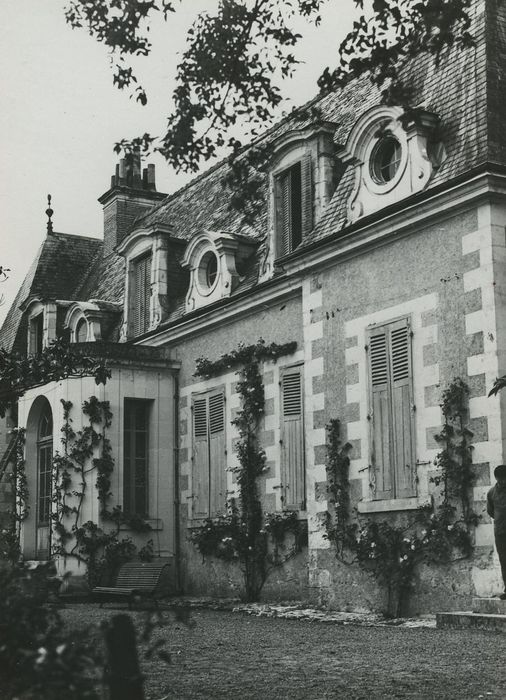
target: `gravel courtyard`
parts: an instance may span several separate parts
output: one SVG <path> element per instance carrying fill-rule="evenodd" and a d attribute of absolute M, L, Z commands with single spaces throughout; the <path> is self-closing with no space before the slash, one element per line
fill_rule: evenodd
<path fill-rule="evenodd" d="M 242 699 L 280 700 L 286 698 L 295 700 L 413 698 L 429 700 L 505 699 L 506 695 L 506 636 L 491 632 L 439 630 L 433 628 L 379 627 L 248 616 L 237 612 L 198 609 L 191 611 L 190 626 L 175 620 L 171 612 L 163 612 L 168 625 L 154 634 L 164 638 L 172 659 L 169 665 L 159 660 L 145 660 L 141 654 L 147 700 Z M 61 610 L 65 623 L 71 628 L 100 621 L 121 610 L 100 610 L 97 606 L 75 605 Z M 133 612 L 136 627 L 140 629 L 145 615 L 141 612 Z"/>

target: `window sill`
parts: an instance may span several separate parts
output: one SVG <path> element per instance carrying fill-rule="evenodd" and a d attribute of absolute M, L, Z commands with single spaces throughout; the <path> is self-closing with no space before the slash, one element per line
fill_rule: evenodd
<path fill-rule="evenodd" d="M 142 521 L 151 527 L 151 531 L 159 531 L 163 530 L 163 520 L 159 518 L 149 518 Z M 134 528 L 131 528 L 127 523 L 120 525 L 120 531 L 138 531 Z"/>
<path fill-rule="evenodd" d="M 423 497 L 417 497 L 396 499 L 369 501 L 362 501 L 358 503 L 358 513 L 369 513 L 386 512 L 399 511 L 414 510 L 422 507 L 431 506 L 432 502 L 430 496 Z"/>

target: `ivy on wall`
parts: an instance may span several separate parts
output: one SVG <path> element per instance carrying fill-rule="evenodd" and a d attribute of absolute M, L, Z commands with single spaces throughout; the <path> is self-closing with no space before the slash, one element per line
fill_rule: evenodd
<path fill-rule="evenodd" d="M 14 496 L 13 505 L 5 514 L 5 526 L 0 533 L 0 558 L 15 563 L 20 557 L 20 536 L 21 524 L 29 516 L 28 490 L 24 456 L 25 432 L 24 428 L 16 428 L 11 431 L 15 438 L 13 470 L 9 476 Z"/>
<path fill-rule="evenodd" d="M 241 345 L 234 351 L 213 362 L 203 358 L 198 359 L 195 375 L 207 378 L 217 376 L 239 365 L 237 391 L 241 398 L 241 408 L 232 423 L 237 429 L 239 436 L 236 445 L 239 465 L 234 469 L 239 491 L 238 501 L 229 502 L 227 515 L 207 519 L 201 527 L 194 528 L 190 538 L 204 556 L 213 556 L 231 562 L 239 562 L 244 578 L 246 601 L 257 601 L 271 568 L 280 566 L 301 550 L 306 526 L 299 520 L 296 512 L 264 514 L 259 491 L 259 480 L 267 470 L 265 453 L 258 440 L 260 424 L 264 414 L 265 398 L 260 363 L 266 360 L 274 361 L 280 357 L 295 352 L 296 342 L 279 345 L 275 343 L 268 345 L 261 339 L 255 344 L 249 346 Z M 292 546 L 287 549 L 286 538 L 289 532 L 292 536 Z"/>
<path fill-rule="evenodd" d="M 435 437 L 442 448 L 434 461 L 438 473 L 429 479 L 439 490 L 439 498 L 435 508 L 420 508 L 411 518 L 401 525 L 375 518 L 367 518 L 357 513 L 353 518 L 350 512 L 348 444 L 342 445 L 340 422 L 334 419 L 327 427 L 327 485 L 329 509 L 326 520 L 326 536 L 334 543 L 338 559 L 347 564 L 357 564 L 370 573 L 387 592 L 387 614 L 398 617 L 405 611 L 418 565 L 422 563 L 444 564 L 470 555 L 473 547 L 473 534 L 479 518 L 472 508 L 472 488 L 475 477 L 472 467 L 472 432 L 467 428 L 469 387 L 460 379 L 455 379 L 442 394 L 441 407 L 444 423 L 441 433 Z"/>

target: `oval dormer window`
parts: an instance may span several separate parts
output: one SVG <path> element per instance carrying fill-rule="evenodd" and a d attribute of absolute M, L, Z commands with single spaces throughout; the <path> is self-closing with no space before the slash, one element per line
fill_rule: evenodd
<path fill-rule="evenodd" d="M 372 151 L 370 165 L 371 176 L 377 184 L 388 184 L 395 176 L 401 163 L 402 151 L 401 145 L 395 137 L 389 134 L 380 138 Z"/>
<path fill-rule="evenodd" d="M 216 255 L 213 251 L 209 250 L 202 256 L 198 269 L 198 279 L 199 285 L 206 294 L 213 290 L 216 284 L 218 275 L 218 260 Z"/>

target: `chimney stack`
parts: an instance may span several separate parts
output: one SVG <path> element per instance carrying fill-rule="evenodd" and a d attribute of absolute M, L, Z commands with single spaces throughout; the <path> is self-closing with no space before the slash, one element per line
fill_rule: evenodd
<path fill-rule="evenodd" d="M 146 212 L 155 204 L 165 198 L 165 194 L 156 191 L 155 174 L 155 167 L 152 163 L 141 171 L 141 158 L 139 150 L 130 153 L 119 161 L 111 178 L 111 188 L 98 199 L 103 206 L 104 216 L 104 249 L 105 255 L 110 254 L 132 229 L 135 220 L 141 215 Z"/>

